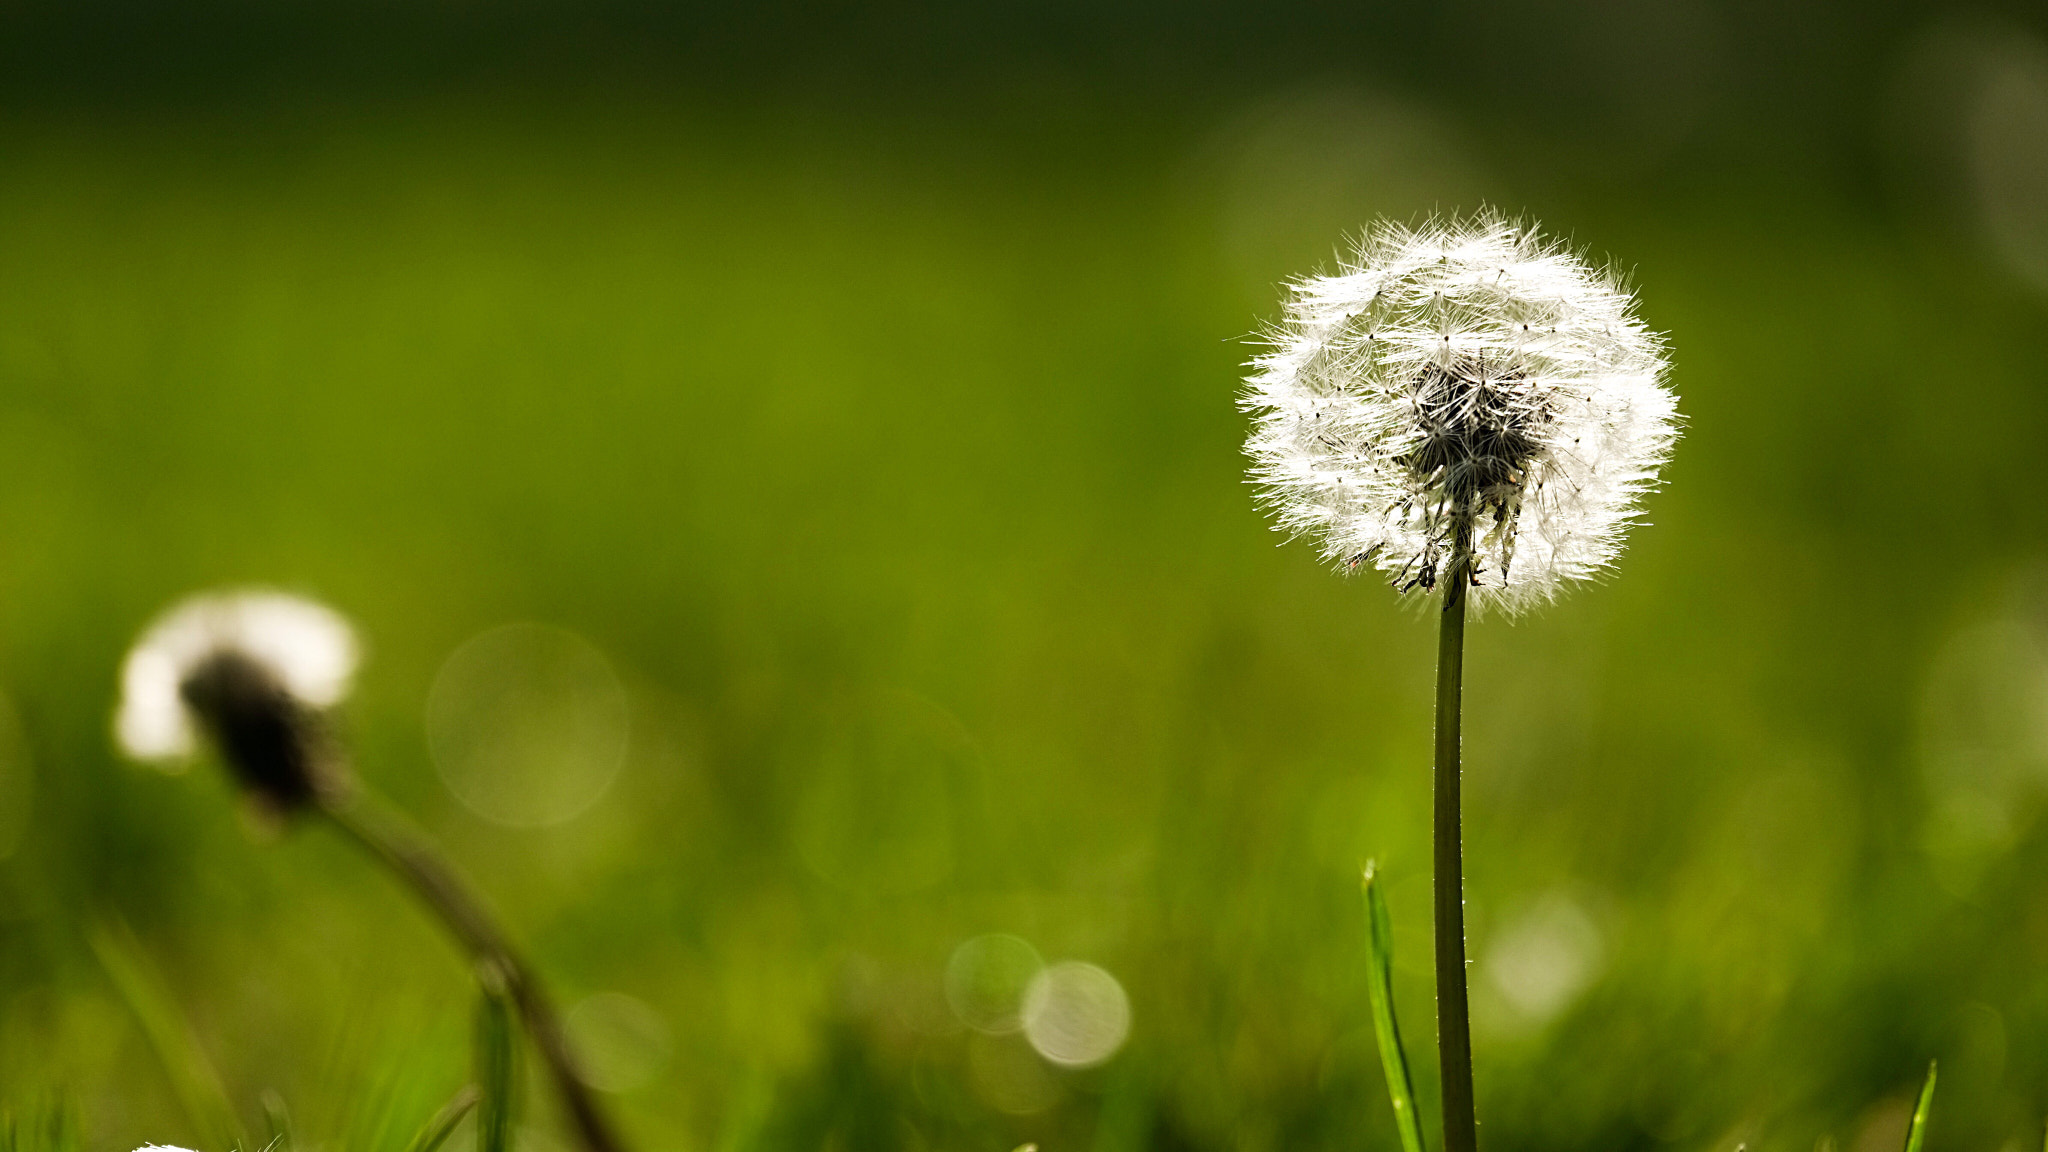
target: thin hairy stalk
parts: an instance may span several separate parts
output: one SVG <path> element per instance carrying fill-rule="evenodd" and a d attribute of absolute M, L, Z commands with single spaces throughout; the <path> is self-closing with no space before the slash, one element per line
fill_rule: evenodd
<path fill-rule="evenodd" d="M 1466 971 L 1462 870 L 1460 760 L 1463 646 L 1467 593 L 1472 577 L 1471 518 L 1468 510 L 1457 515 L 1452 559 L 1443 583 L 1436 693 L 1434 776 L 1434 914 L 1439 1060 L 1442 1078 L 1443 1152 L 1476 1152 L 1477 1144 Z"/>
<path fill-rule="evenodd" d="M 346 798 L 322 798 L 318 807 L 341 831 L 397 874 L 456 938 L 487 981 L 499 981 L 519 1013 L 552 1079 L 585 1152 L 623 1152 L 623 1147 L 602 1116 L 588 1086 L 579 1078 L 560 1020 L 538 980 L 476 898 L 472 896 L 430 843 L 374 804 L 358 789 Z"/>

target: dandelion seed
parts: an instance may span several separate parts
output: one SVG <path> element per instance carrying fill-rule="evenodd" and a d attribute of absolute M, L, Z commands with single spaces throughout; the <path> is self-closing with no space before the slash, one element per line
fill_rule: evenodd
<path fill-rule="evenodd" d="M 1632 297 L 1616 279 L 1514 221 L 1484 214 L 1408 227 L 1384 223 L 1372 229 L 1337 274 L 1298 279 L 1267 353 L 1257 357 L 1241 403 L 1258 418 L 1247 447 L 1254 477 L 1284 532 L 1313 538 L 1341 570 L 1375 566 L 1402 591 L 1433 591 L 1466 540 L 1472 558 L 1465 574 L 1476 605 L 1512 614 L 1553 599 L 1566 583 L 1594 577 L 1610 566 L 1678 432 L 1674 397 L 1661 383 L 1668 367 L 1661 340 L 1635 317 Z"/>
<path fill-rule="evenodd" d="M 338 759 L 329 753 L 324 727 L 324 712 L 345 697 L 359 657 L 354 634 L 343 617 L 318 603 L 275 592 L 246 591 L 195 597 L 171 609 L 149 627 L 127 657 L 121 673 L 122 697 L 115 724 L 117 739 L 132 757 L 177 768 L 195 752 L 201 734 L 214 744 L 239 784 L 268 806 L 283 813 L 305 805 L 322 790 L 340 785 Z"/>

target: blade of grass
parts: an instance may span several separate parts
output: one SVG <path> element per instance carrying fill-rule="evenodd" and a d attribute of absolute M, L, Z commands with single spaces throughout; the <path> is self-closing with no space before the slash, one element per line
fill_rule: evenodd
<path fill-rule="evenodd" d="M 1377 1042 L 1403 1152 L 1425 1152 L 1410 1071 L 1399 1033 L 1392 997 L 1392 938 L 1390 918 L 1376 878 L 1376 864 L 1369 862 L 1364 869 L 1363 886 L 1369 929 L 1369 988 Z"/>
<path fill-rule="evenodd" d="M 478 1004 L 476 1028 L 475 1072 L 480 1094 L 477 1123 L 477 1152 L 508 1152 L 512 1145 L 518 1081 L 516 1040 L 511 1007 L 505 995 L 489 987 L 486 980 Z"/>
<path fill-rule="evenodd" d="M 42 1125 L 42 1140 L 39 1152 L 77 1152 L 79 1144 L 79 1122 L 75 1101 L 67 1094 L 54 1094 L 46 1100 Z"/>
<path fill-rule="evenodd" d="M 1918 1096 L 1905 1141 L 1905 1152 L 1921 1152 L 1925 1137 L 1928 1119 L 1936 1083 L 1937 1065 L 1932 1060 Z"/>
<path fill-rule="evenodd" d="M 218 1072 L 200 1044 L 182 1010 L 140 944 L 122 921 L 109 917 L 93 924 L 87 931 L 88 943 L 108 978 L 141 1027 L 189 1123 L 209 1143 L 217 1147 L 248 1147 L 250 1143 Z"/>
<path fill-rule="evenodd" d="M 266 1147 L 281 1152 L 295 1152 L 297 1144 L 288 1107 L 281 1094 L 273 1089 L 266 1089 L 260 1097 L 270 1137 Z"/>
<path fill-rule="evenodd" d="M 473 1085 L 462 1088 L 422 1127 L 407 1148 L 407 1152 L 435 1152 L 440 1148 L 479 1101 L 479 1090 Z"/>

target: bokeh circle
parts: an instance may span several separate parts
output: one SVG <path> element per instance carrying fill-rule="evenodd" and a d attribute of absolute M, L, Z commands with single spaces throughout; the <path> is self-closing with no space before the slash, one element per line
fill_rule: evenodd
<path fill-rule="evenodd" d="M 427 704 L 426 729 L 433 760 L 449 791 L 468 809 L 487 820 L 511 827 L 532 828 L 560 824 L 585 812 L 607 792 L 624 763 L 628 737 L 627 693 L 602 653 L 580 636 L 557 627 L 518 622 L 491 629 L 468 640 L 449 656 L 437 675 Z"/>
<path fill-rule="evenodd" d="M 1116 977 L 1096 965 L 1068 960 L 1047 968 L 1034 977 L 1024 997 L 1023 1022 L 1026 1037 L 1037 1052 L 1051 1063 L 1077 1068 L 1098 1065 L 1113 1057 L 1128 1037 L 1132 1018 L 1128 998 Z"/>

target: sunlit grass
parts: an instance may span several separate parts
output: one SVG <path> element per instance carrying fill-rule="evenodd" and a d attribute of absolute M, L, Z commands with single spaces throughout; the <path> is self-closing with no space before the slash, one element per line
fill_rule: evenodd
<path fill-rule="evenodd" d="M 1322 253 L 1232 249 L 1206 126 L 1108 128 L 1092 143 L 994 139 L 972 127 L 811 112 L 681 112 L 626 103 L 558 112 L 432 108 L 324 116 L 260 137 L 236 121 L 8 128 L 0 204 L 0 672 L 33 773 L 32 816 L 0 882 L 0 1091 L 28 1135 L 60 1092 L 95 1148 L 208 1141 L 82 925 L 125 920 L 254 1142 L 274 1090 L 303 1143 L 401 1151 L 472 1081 L 470 984 L 430 925 L 319 832 L 253 844 L 211 777 L 159 778 L 116 763 L 106 734 L 118 655 L 145 618 L 193 588 L 258 580 L 319 593 L 361 620 L 371 655 L 348 719 L 360 771 L 433 828 L 574 1002 L 616 991 L 654 1008 L 676 1040 L 665 1064 L 615 1103 L 638 1148 L 946 1147 L 1348 1149 L 1402 1146 L 1378 1060 L 1354 869 L 1375 855 L 1392 925 L 1426 940 L 1427 628 L 1276 544 L 1240 484 L 1239 343 L 1276 279 Z M 1474 990 L 1494 986 L 1487 941 L 1561 891 L 1599 936 L 1601 970 L 1545 1019 L 1510 1018 L 1478 1048 L 1487 1138 L 1499 1149 L 1673 1146 L 1803 1151 L 1895 1117 L 1930 1055 L 1945 1069 L 1935 1149 L 2031 1143 L 2045 1108 L 2036 800 L 2015 799 L 2013 837 L 1963 895 L 1945 888 L 1920 851 L 1926 784 L 1917 738 L 1926 660 L 2041 551 L 2030 447 L 2048 402 L 2032 380 L 2037 312 L 1965 261 L 1924 262 L 1860 208 L 1728 178 L 1673 195 L 1535 186 L 1518 198 L 1658 280 L 1650 318 L 1681 350 L 1694 433 L 1629 557 L 1629 579 L 1475 642 L 1468 741 Z M 570 630 L 607 657 L 631 711 L 625 767 L 588 812 L 550 830 L 493 826 L 446 793 L 424 734 L 435 673 L 468 638 L 521 619 Z M 1130 1044 L 1103 1068 L 1047 1072 L 1052 1102 L 1027 1115 L 997 1109 L 941 987 L 954 948 L 989 932 L 1110 971 L 1131 996 Z M 1908 364 L 1940 358 L 1998 420 L 1969 439 Z M 1429 1019 L 1426 948 L 1387 969 L 1391 1007 Z M 551 1130 L 543 1095 L 527 1092 L 526 1122 Z M 2041 619 L 2021 594 L 1997 621 Z"/>

